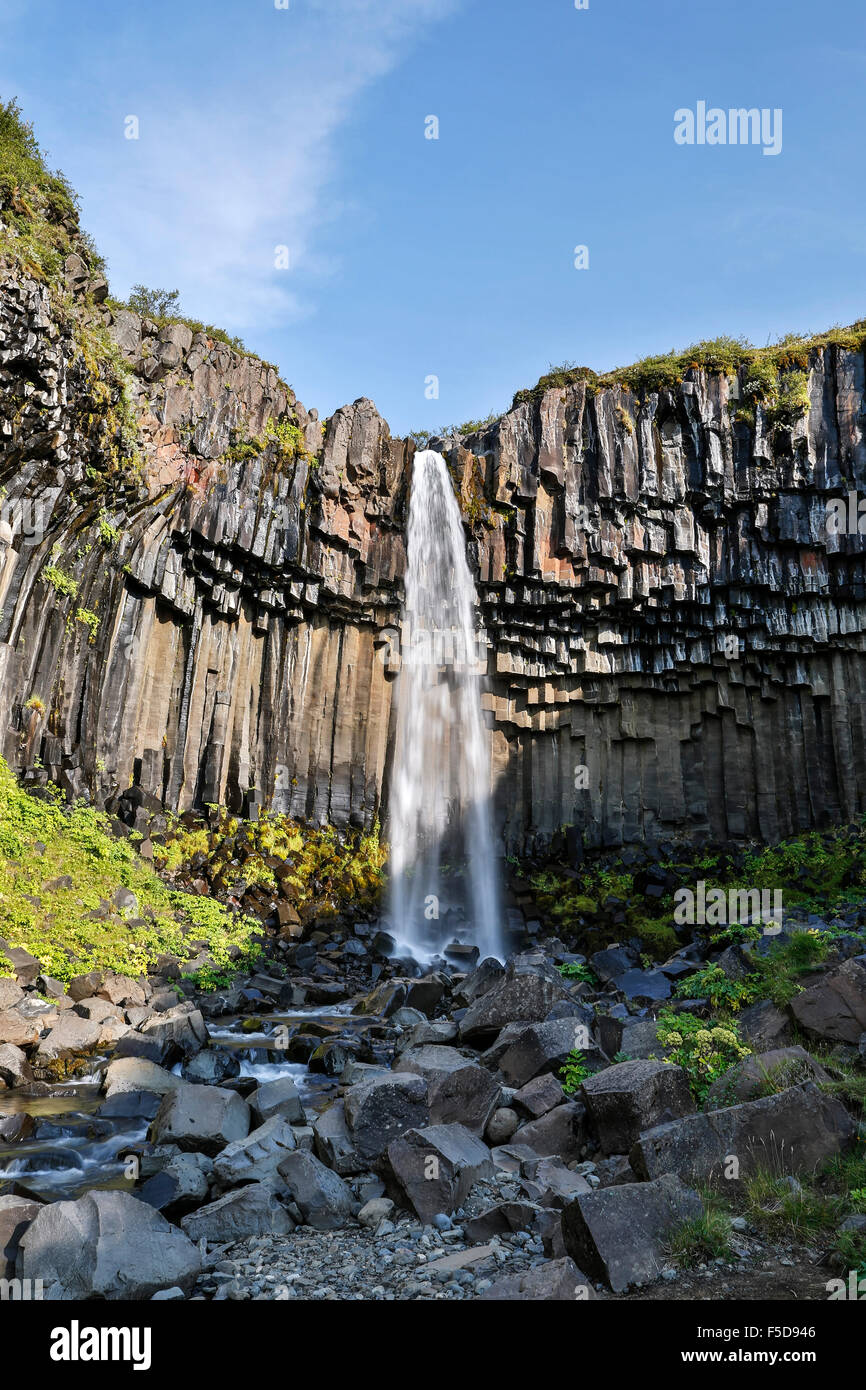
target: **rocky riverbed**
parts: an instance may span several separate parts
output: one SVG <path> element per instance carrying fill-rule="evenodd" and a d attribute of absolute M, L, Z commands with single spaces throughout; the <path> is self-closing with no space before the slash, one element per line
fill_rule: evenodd
<path fill-rule="evenodd" d="M 217 992 L 197 994 L 172 966 L 138 979 L 93 970 L 60 989 L 25 951 L 4 948 L 10 974 L 0 980 L 0 1236 L 7 1277 L 42 1280 L 47 1298 L 336 1299 L 514 1299 L 626 1297 L 735 1297 L 744 1280 L 784 1290 L 793 1279 L 800 1297 L 822 1297 L 841 1256 L 829 1234 L 763 1221 L 738 1200 L 761 1173 L 777 1186 L 767 1197 L 768 1221 L 782 1182 L 794 1200 L 827 1166 L 862 1156 L 863 1130 L 855 1081 L 866 1065 L 866 904 L 850 906 L 842 927 L 790 915 L 777 938 L 709 951 L 709 958 L 732 983 L 762 953 L 826 934 L 820 960 L 784 1009 L 763 998 L 741 1012 L 739 1060 L 698 1100 L 689 1067 L 671 1060 L 671 1038 L 660 1043 L 656 1016 L 662 1007 L 713 1024 L 709 999 L 682 989 L 682 980 L 706 981 L 707 954 L 694 942 L 651 969 L 628 941 L 597 952 L 586 962 L 554 939 L 520 943 L 505 967 L 462 946 L 428 968 L 388 957 L 389 939 L 367 923 L 316 944 L 275 941 L 258 971 Z M 681 1233 L 707 1227 L 715 1189 L 731 1202 L 722 1254 L 702 1247 L 684 1268 Z M 839 1202 L 839 1233 L 860 1239 L 866 1219 Z"/>

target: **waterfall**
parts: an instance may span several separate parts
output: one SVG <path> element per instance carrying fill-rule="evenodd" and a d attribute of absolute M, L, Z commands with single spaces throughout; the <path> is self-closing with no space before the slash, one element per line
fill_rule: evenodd
<path fill-rule="evenodd" d="M 415 454 L 410 502 L 395 745 L 390 795 L 391 913 L 394 937 L 419 960 L 428 960 L 455 937 L 477 945 L 482 956 L 503 957 L 500 905 L 490 817 L 490 756 L 481 710 L 481 685 L 487 655 L 475 632 L 476 595 L 467 560 L 460 512 L 443 456 L 429 449 Z M 456 865 L 466 863 L 462 874 L 454 872 Z"/>

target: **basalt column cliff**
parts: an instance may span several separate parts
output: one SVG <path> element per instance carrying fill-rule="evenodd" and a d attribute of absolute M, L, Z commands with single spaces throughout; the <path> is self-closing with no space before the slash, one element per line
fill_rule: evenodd
<path fill-rule="evenodd" d="M 66 309 L 20 269 L 0 271 L 0 725 L 3 754 L 35 782 L 49 777 L 102 805 L 134 786 L 176 810 L 221 801 L 242 812 L 261 804 L 322 823 L 367 825 L 381 812 L 389 759 L 411 443 L 394 439 L 370 400 L 360 399 L 321 424 L 265 364 L 179 322 L 164 327 L 106 303 L 104 284 L 71 256 Z M 866 598 L 863 539 L 826 530 L 827 500 L 866 490 L 863 351 L 831 343 L 810 348 L 799 368 L 808 398 L 786 415 L 754 400 L 746 366 L 729 373 L 690 368 L 676 385 L 638 393 L 580 378 L 534 390 L 486 430 L 441 441 L 461 504 L 488 646 L 493 806 L 508 849 L 543 848 L 566 826 L 572 848 L 674 838 L 777 838 L 805 826 L 849 818 L 865 809 Z"/>

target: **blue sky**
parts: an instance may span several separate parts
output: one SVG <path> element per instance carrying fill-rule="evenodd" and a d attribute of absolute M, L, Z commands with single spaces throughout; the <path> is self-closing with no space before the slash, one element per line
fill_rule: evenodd
<path fill-rule="evenodd" d="M 83 220 L 107 257 L 113 293 L 124 296 L 134 282 L 179 289 L 186 313 L 230 329 L 279 367 L 304 402 L 325 414 L 361 395 L 372 397 L 396 433 L 454 423 L 507 407 L 513 392 L 564 359 L 604 369 L 720 333 L 744 334 L 760 344 L 788 331 L 815 330 L 865 315 L 866 185 L 863 178 L 866 48 L 857 0 L 730 0 L 723 6 L 667 0 L 592 0 L 579 12 L 571 0 L 291 0 L 284 11 L 271 0 L 3 0 L 0 16 L 0 95 L 17 95 L 42 142 L 82 195 Z M 754 146 L 678 146 L 673 138 L 676 109 L 712 105 L 783 109 L 783 152 L 771 158 Z M 573 268 L 577 244 L 589 247 L 589 270 Z M 274 268 L 277 245 L 289 246 L 290 269 Z M 123 138 L 128 115 L 140 118 L 139 140 Z M 439 140 L 423 137 L 429 114 L 439 118 Z M 425 381 L 438 376 L 439 399 L 426 399 Z"/>

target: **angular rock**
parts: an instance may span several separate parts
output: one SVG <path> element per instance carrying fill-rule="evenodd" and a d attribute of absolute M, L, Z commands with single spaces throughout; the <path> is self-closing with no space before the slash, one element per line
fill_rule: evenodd
<path fill-rule="evenodd" d="M 43 1280 L 46 1299 L 75 1300 L 102 1298 L 109 1300 L 148 1300 L 158 1290 L 176 1285 L 189 1292 L 200 1270 L 200 1253 L 188 1238 L 155 1210 L 126 1192 L 96 1189 L 76 1201 L 60 1201 L 42 1208 L 21 1238 L 17 1267 L 18 1277 Z"/>
<path fill-rule="evenodd" d="M 177 1089 L 184 1084 L 179 1077 L 150 1061 L 136 1057 L 125 1057 L 112 1061 L 107 1068 L 104 1078 L 104 1086 L 107 1097 L 127 1092 L 151 1092 L 160 1095 L 165 1095 Z"/>
<path fill-rule="evenodd" d="M 359 1211 L 359 1206 L 347 1184 L 335 1173 L 324 1165 L 311 1153 L 298 1149 L 281 1160 L 278 1171 L 301 1214 L 305 1224 L 321 1231 L 338 1229 L 348 1224 Z"/>
<path fill-rule="evenodd" d="M 772 1090 L 779 1091 L 809 1080 L 819 1083 L 830 1081 L 830 1074 L 806 1050 L 798 1046 L 779 1048 L 745 1057 L 715 1081 L 709 1088 L 706 1105 L 709 1110 L 756 1099 Z"/>
<path fill-rule="evenodd" d="M 367 1163 L 357 1152 L 346 1124 L 344 1104 L 342 1100 L 337 1100 L 323 1110 L 313 1121 L 313 1149 L 317 1156 L 338 1174 L 342 1176 L 352 1175 L 365 1171 Z"/>
<path fill-rule="evenodd" d="M 9 1043 L 2 1043 L 0 1047 L 0 1083 L 10 1088 L 21 1085 L 33 1079 L 33 1072 L 27 1061 L 26 1055 L 20 1048 Z"/>
<path fill-rule="evenodd" d="M 568 1101 L 537 1119 L 522 1125 L 514 1134 L 511 1143 L 530 1149 L 538 1157 L 559 1156 L 567 1163 L 581 1157 L 588 1138 L 585 1107 L 578 1102 Z"/>
<path fill-rule="evenodd" d="M 203 1239 L 213 1242 L 226 1243 L 250 1237 L 282 1235 L 288 1234 L 294 1227 L 293 1221 L 279 1199 L 272 1185 L 268 1183 L 254 1183 L 233 1190 L 217 1200 L 181 1218 L 181 1227 L 190 1240 L 197 1242 Z"/>
<path fill-rule="evenodd" d="M 388 1145 L 388 1163 L 398 1183 L 421 1220 L 429 1224 L 438 1213 L 449 1213 L 461 1206 L 474 1182 L 493 1177 L 494 1170 L 488 1147 L 461 1124 L 450 1124 L 411 1129 Z"/>
<path fill-rule="evenodd" d="M 392 1140 L 407 1130 L 424 1126 L 428 1122 L 427 1083 L 423 1078 L 411 1073 L 393 1073 L 352 1087 L 344 1097 L 345 1119 L 354 1147 L 362 1159 L 368 1162 L 380 1158 Z"/>
<path fill-rule="evenodd" d="M 849 959 L 829 972 L 794 998 L 789 1007 L 795 1022 L 809 1035 L 825 1041 L 846 1043 L 856 1047 L 866 1026 L 866 955 Z"/>
<path fill-rule="evenodd" d="M 511 1100 L 512 1107 L 524 1118 L 537 1119 L 562 1103 L 565 1098 L 561 1082 L 552 1073 L 546 1073 L 528 1082 L 515 1092 Z"/>
<path fill-rule="evenodd" d="M 500 1058 L 499 1067 L 508 1084 L 519 1088 L 537 1076 L 547 1073 L 559 1073 L 572 1051 L 581 1050 L 585 1065 L 599 1069 L 608 1064 L 608 1059 L 584 1040 L 587 1031 L 586 1022 L 573 1018 L 566 1018 L 531 1025 L 521 1032 L 518 1038 Z"/>
<path fill-rule="evenodd" d="M 262 1124 L 274 1116 L 280 1116 L 291 1125 L 301 1125 L 305 1123 L 305 1114 L 296 1085 L 290 1077 L 282 1077 L 269 1082 L 262 1083 L 247 1098 L 255 1123 Z"/>
<path fill-rule="evenodd" d="M 501 1088 L 488 1071 L 453 1048 L 433 1045 L 406 1050 L 394 1064 L 395 1073 L 410 1072 L 427 1080 L 430 1120 L 432 1124 L 462 1123 L 475 1134 L 482 1134 L 499 1100 Z"/>
<path fill-rule="evenodd" d="M 187 1151 L 198 1151 L 213 1156 L 235 1141 L 246 1139 L 250 1126 L 250 1111 L 245 1101 L 235 1092 L 223 1088 L 182 1083 L 176 1088 L 166 1093 L 151 1127 L 151 1141 L 158 1144 L 172 1143 Z"/>
<path fill-rule="evenodd" d="M 685 1186 L 676 1176 L 668 1174 L 649 1182 L 617 1186 L 578 1196 L 564 1208 L 562 1219 L 562 1235 L 566 1251 L 594 1279 L 602 1279 L 615 1293 L 650 1283 L 658 1278 L 666 1261 L 665 1246 L 675 1230 L 685 1222 L 703 1216 L 703 1204 L 698 1194 Z"/>
<path fill-rule="evenodd" d="M 32 1221 L 40 1212 L 42 1204 L 24 1197 L 9 1194 L 0 1196 L 0 1279 L 14 1277 L 18 1250 L 21 1238 Z"/>
<path fill-rule="evenodd" d="M 555 1004 L 570 997 L 561 977 L 549 961 L 539 955 L 517 956 L 510 960 L 501 979 L 471 1004 L 460 1023 L 460 1036 L 465 1039 L 477 1039 L 496 1032 L 513 1021 L 542 1022 Z"/>
<path fill-rule="evenodd" d="M 635 1060 L 616 1064 L 585 1080 L 581 1087 L 581 1093 L 602 1150 L 605 1155 L 626 1153 L 642 1131 L 695 1112 L 695 1106 L 686 1074 L 680 1067 L 660 1061 Z"/>
<path fill-rule="evenodd" d="M 275 1173 L 280 1162 L 297 1147 L 295 1135 L 289 1123 L 279 1115 L 274 1115 L 245 1138 L 237 1140 L 226 1146 L 214 1161 L 214 1172 L 219 1182 L 226 1186 L 234 1186 L 243 1183 L 267 1180 Z"/>
<path fill-rule="evenodd" d="M 822 1094 L 812 1082 L 770 1096 L 716 1111 L 692 1115 L 644 1132 L 634 1144 L 629 1157 L 633 1169 L 641 1179 L 653 1179 L 663 1173 L 674 1173 L 687 1180 L 723 1184 L 740 1181 L 762 1169 L 783 1175 L 814 1171 L 827 1159 L 850 1148 L 856 1136 L 856 1126 L 841 1102 Z M 729 1163 L 731 1156 L 739 1161 L 735 1172 Z"/>

